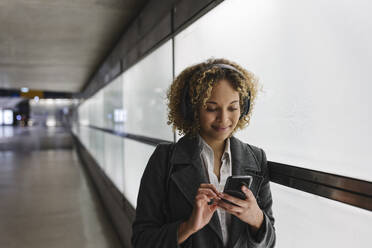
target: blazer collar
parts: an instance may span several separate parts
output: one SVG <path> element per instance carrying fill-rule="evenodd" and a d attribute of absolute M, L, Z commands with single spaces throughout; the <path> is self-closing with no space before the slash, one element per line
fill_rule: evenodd
<path fill-rule="evenodd" d="M 181 168 L 173 171 L 171 178 L 188 201 L 193 206 L 197 190 L 201 183 L 208 183 L 208 179 L 203 166 L 200 156 L 202 149 L 202 142 L 198 136 L 192 137 L 186 135 L 179 140 L 175 145 L 171 159 L 171 163 L 175 166 L 180 166 Z M 232 175 L 244 175 L 246 171 L 259 171 L 257 160 L 248 146 L 233 136 L 230 139 L 230 144 L 232 168 Z M 234 216 L 232 216 L 229 233 L 230 233 L 230 240 L 231 248 L 235 244 L 240 236 L 242 231 L 245 230 L 244 223 Z M 216 211 L 208 225 L 222 241 L 222 233 L 217 213 Z"/>
<path fill-rule="evenodd" d="M 190 164 L 198 160 L 200 156 L 202 145 L 201 141 L 198 136 L 194 137 L 189 137 L 191 136 L 187 135 L 181 138 L 176 144 L 173 152 L 172 161 L 173 164 L 186 164 L 184 165 Z"/>
<path fill-rule="evenodd" d="M 258 164 L 254 155 L 251 149 L 245 144 L 233 136 L 230 139 L 230 147 L 232 163 L 232 175 L 239 175 L 244 174 L 245 170 L 254 171 L 259 171 Z M 202 150 L 202 142 L 199 136 L 193 137 L 187 135 L 183 137 L 176 143 L 172 158 L 172 163 L 175 164 L 185 164 L 183 165 L 192 164 L 195 166 L 199 166 L 198 160 L 200 159 L 200 154 Z"/>

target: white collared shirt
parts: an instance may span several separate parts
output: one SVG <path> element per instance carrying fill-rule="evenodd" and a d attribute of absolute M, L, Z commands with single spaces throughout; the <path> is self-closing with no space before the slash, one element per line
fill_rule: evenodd
<path fill-rule="evenodd" d="M 214 172 L 214 154 L 213 150 L 203 139 L 199 134 L 202 146 L 201 158 L 205 167 L 210 183 L 214 185 L 219 192 L 223 192 L 226 181 L 227 178 L 232 175 L 231 153 L 230 146 L 230 140 L 229 138 L 226 140 L 224 152 L 221 158 L 221 162 L 222 164 L 220 170 L 220 182 Z M 222 209 L 218 208 L 217 213 L 220 221 L 224 246 L 227 247 L 228 237 L 229 233 L 228 232 L 231 220 L 231 214 Z"/>

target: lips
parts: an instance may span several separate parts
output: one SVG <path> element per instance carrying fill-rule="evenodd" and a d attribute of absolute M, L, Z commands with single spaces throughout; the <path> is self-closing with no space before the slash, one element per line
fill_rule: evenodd
<path fill-rule="evenodd" d="M 223 131 L 228 129 L 230 127 L 216 127 L 214 126 L 212 127 L 218 131 Z"/>

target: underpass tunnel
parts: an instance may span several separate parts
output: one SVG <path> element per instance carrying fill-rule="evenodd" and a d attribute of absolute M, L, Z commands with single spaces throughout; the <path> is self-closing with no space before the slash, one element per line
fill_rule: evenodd
<path fill-rule="evenodd" d="M 134 247 L 132 237 L 141 179 L 151 156 L 160 144 L 177 144 L 184 136 L 169 124 L 169 103 L 167 97 L 172 82 L 185 68 L 210 59 L 224 58 L 236 62 L 257 77 L 257 93 L 248 126 L 234 133 L 234 137 L 245 143 L 261 148 L 266 155 L 275 231 L 275 244 L 250 247 L 368 247 L 372 220 L 372 177 L 370 144 L 372 119 L 371 114 L 372 98 L 368 95 L 371 90 L 372 22 L 369 11 L 372 4 L 365 0 L 324 1 L 192 0 L 156 0 L 44 1 L 0 0 L 0 219 L 0 247 Z M 179 247 L 198 247 L 197 233 Z M 185 200 L 185 209 L 193 209 L 180 189 L 180 199 Z M 148 242 L 147 247 L 154 247 L 155 243 Z"/>

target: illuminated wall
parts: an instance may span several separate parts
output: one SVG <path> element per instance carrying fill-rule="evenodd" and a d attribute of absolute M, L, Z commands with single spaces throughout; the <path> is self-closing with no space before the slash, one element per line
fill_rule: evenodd
<path fill-rule="evenodd" d="M 212 57 L 223 57 L 235 61 L 254 73 L 259 78 L 262 89 L 259 93 L 250 126 L 235 135 L 242 140 L 265 149 L 268 160 L 364 180 L 372 181 L 372 167 L 368 165 L 372 120 L 369 109 L 372 104 L 369 94 L 372 90 L 370 69 L 372 53 L 372 19 L 370 15 L 371 3 L 367 1 L 320 1 L 227 0 L 223 2 L 174 37 L 174 64 L 172 64 L 172 42 L 168 41 L 122 74 L 110 84 L 79 106 L 79 128 L 74 129 L 81 140 L 115 184 L 135 208 L 140 178 L 154 147 L 133 140 L 123 139 L 92 129 L 88 125 L 119 130 L 134 134 L 173 141 L 173 133 L 166 123 L 165 92 L 172 80 L 172 67 L 178 73 L 186 67 Z M 365 247 L 369 242 L 372 214 L 365 210 L 275 184 L 271 183 L 274 202 L 273 207 L 277 231 L 277 247 L 291 248 L 304 247 Z M 118 123 L 112 120 L 117 114 Z"/>

